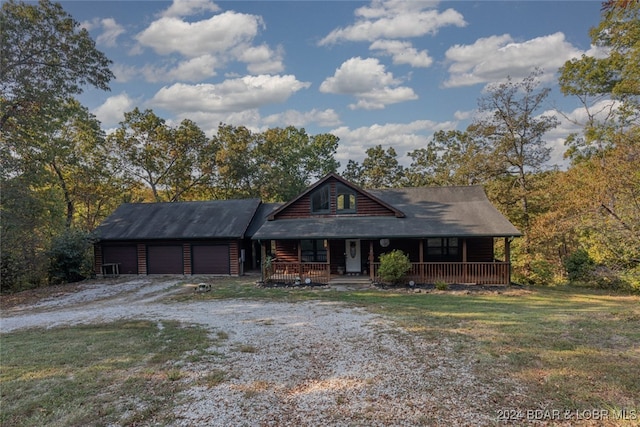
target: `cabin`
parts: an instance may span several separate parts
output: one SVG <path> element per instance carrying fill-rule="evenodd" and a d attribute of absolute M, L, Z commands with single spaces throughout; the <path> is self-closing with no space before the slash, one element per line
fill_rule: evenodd
<path fill-rule="evenodd" d="M 377 282 L 380 254 L 397 249 L 408 255 L 411 262 L 411 270 L 406 280 L 418 283 L 435 283 L 440 281 L 448 283 L 499 284 L 510 284 L 510 241 L 521 234 L 490 202 L 481 186 L 429 187 L 363 190 L 336 174 L 329 174 L 292 200 L 270 212 L 252 238 L 260 242 L 262 258 L 268 261 L 263 271 L 264 280 L 291 282 L 304 281 L 326 283 L 336 275 L 363 276 Z M 499 260 L 494 256 L 496 239 L 504 239 L 505 259 Z"/>
<path fill-rule="evenodd" d="M 327 284 L 334 278 L 360 278 L 378 282 L 379 255 L 397 249 L 410 256 L 411 269 L 406 280 L 418 283 L 510 284 L 510 242 L 521 234 L 490 202 L 481 186 L 426 187 L 383 189 L 363 189 L 331 172 L 287 203 L 263 203 L 257 199 L 167 203 L 123 204 L 96 229 L 95 268 L 97 274 L 197 274 L 242 275 L 245 270 L 259 269 L 263 281 L 289 284 L 300 283 Z M 504 259 L 496 259 L 495 248 L 497 240 L 504 240 Z"/>

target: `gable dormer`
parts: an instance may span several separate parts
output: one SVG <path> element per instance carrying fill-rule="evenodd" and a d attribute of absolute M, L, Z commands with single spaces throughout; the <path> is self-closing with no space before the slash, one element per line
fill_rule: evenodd
<path fill-rule="evenodd" d="M 360 216 L 393 216 L 401 218 L 405 216 L 401 211 L 386 203 L 334 173 L 330 173 L 310 187 L 298 196 L 272 213 L 268 220 L 317 217 Z"/>

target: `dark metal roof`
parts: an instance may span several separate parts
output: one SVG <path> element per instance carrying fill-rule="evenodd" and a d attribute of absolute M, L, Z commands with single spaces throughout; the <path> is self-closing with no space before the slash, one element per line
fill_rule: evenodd
<path fill-rule="evenodd" d="M 427 187 L 375 190 L 366 190 L 371 194 L 406 214 L 405 218 L 344 215 L 329 217 L 315 217 L 300 219 L 287 219 L 268 221 L 253 235 L 253 239 L 345 238 L 375 238 L 444 237 L 499 237 L 520 236 L 521 234 L 489 201 L 482 187 L 478 186 L 463 186 L 459 187 Z"/>
<path fill-rule="evenodd" d="M 247 237 L 251 238 L 262 226 L 270 215 L 276 210 L 281 207 L 285 203 L 262 203 L 258 208 L 245 234 Z"/>
<path fill-rule="evenodd" d="M 247 229 L 260 203 L 260 199 L 240 199 L 238 200 L 226 200 L 166 203 L 145 203 L 123 204 L 96 229 L 96 235 L 101 240 L 138 240 L 181 239 L 239 239 L 244 237 Z"/>

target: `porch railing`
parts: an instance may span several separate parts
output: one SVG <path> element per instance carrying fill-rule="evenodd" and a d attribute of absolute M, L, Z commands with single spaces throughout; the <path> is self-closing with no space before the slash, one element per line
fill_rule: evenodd
<path fill-rule="evenodd" d="M 426 263 L 411 263 L 411 269 L 406 278 L 407 282 L 411 280 L 419 284 L 434 284 L 438 282 L 444 282 L 448 284 L 476 284 L 487 285 L 491 284 L 508 285 L 510 278 L 510 264 L 506 262 L 430 262 Z M 265 268 L 264 280 L 292 285 L 298 282 L 303 285 L 308 278 L 315 284 L 328 284 L 330 279 L 330 265 L 322 262 L 290 262 L 272 261 L 269 268 Z M 371 275 L 376 281 L 380 281 L 378 274 L 380 262 L 371 264 Z"/>
<path fill-rule="evenodd" d="M 269 267 L 265 269 L 265 275 L 264 279 L 274 282 L 289 284 L 294 284 L 299 281 L 302 284 L 306 283 L 306 279 L 310 279 L 313 284 L 328 284 L 330 277 L 330 268 L 329 264 L 322 262 L 290 262 L 272 261 Z"/>
<path fill-rule="evenodd" d="M 493 284 L 508 285 L 510 280 L 510 264 L 506 262 L 434 262 L 427 263 L 412 263 L 410 272 L 407 275 L 406 280 L 415 282 L 421 284 L 434 284 L 438 282 L 444 282 L 448 284 L 466 284 L 468 283 L 486 285 Z M 372 273 L 376 280 L 380 280 L 378 273 L 380 262 L 372 264 Z"/>

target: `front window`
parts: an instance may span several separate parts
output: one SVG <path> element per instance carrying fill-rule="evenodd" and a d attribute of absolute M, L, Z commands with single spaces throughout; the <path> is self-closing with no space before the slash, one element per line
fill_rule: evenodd
<path fill-rule="evenodd" d="M 330 189 L 328 185 L 326 185 L 321 187 L 315 191 L 311 195 L 311 213 L 330 213 Z"/>
<path fill-rule="evenodd" d="M 327 245 L 325 240 L 301 240 L 301 258 L 302 262 L 327 262 Z"/>
<path fill-rule="evenodd" d="M 340 184 L 337 188 L 336 207 L 337 213 L 356 213 L 356 196 L 355 192 L 351 189 Z"/>
<path fill-rule="evenodd" d="M 458 256 L 458 238 L 428 238 L 427 241 L 427 253 L 428 257 L 433 258 L 439 259 L 450 258 L 454 258 Z"/>

